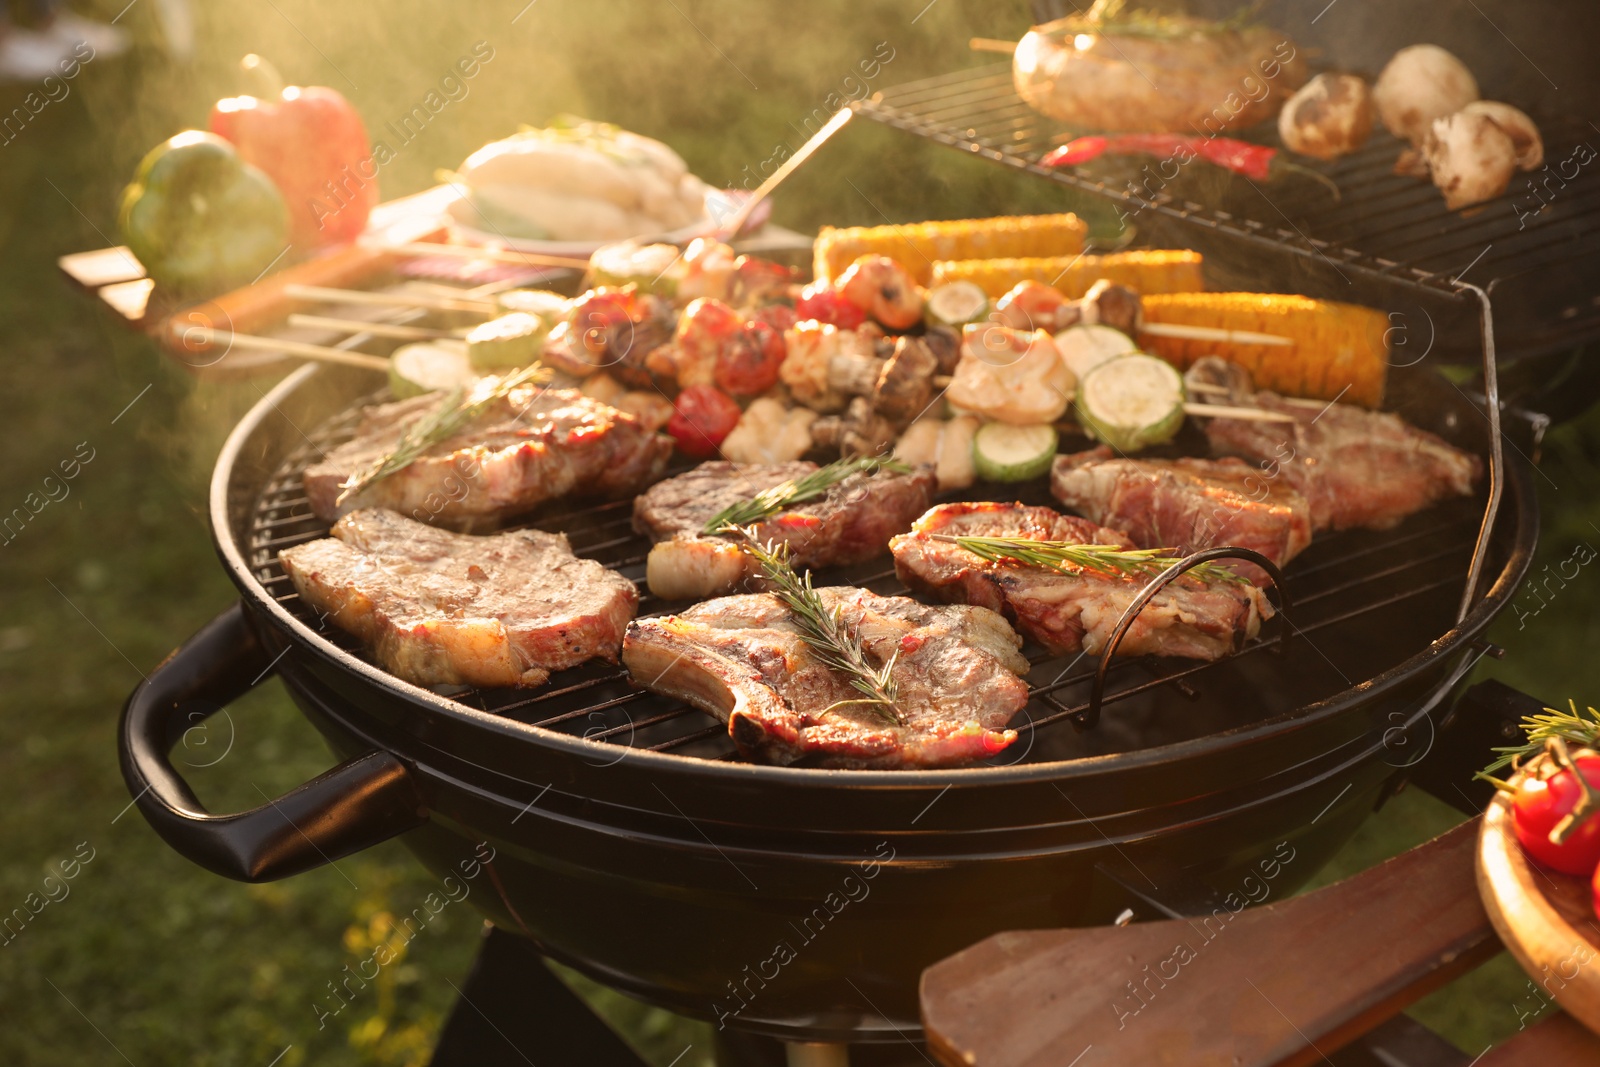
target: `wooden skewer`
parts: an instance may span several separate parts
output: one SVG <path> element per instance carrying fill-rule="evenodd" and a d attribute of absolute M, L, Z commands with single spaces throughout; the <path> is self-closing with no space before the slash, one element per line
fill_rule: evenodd
<path fill-rule="evenodd" d="M 727 223 L 719 227 L 718 236 L 726 241 L 739 233 L 758 205 L 769 196 L 776 187 L 793 173 L 829 139 L 850 120 L 854 113 L 853 107 L 847 106 L 842 108 L 759 186 L 751 194 Z"/>
<path fill-rule="evenodd" d="M 488 260 L 494 262 L 521 265 L 540 265 L 582 269 L 588 266 L 589 256 L 561 256 L 479 246 L 424 242 L 372 244 L 373 247 L 392 254 L 408 256 L 443 256 L 468 259 Z"/>
<path fill-rule="evenodd" d="M 405 340 L 461 339 L 466 331 L 437 329 L 371 321 L 302 314 L 291 314 L 287 323 L 292 326 L 335 330 L 348 334 L 367 333 L 374 336 Z"/>
<path fill-rule="evenodd" d="M 1260 332 L 1224 329 L 1195 325 L 1145 322 L 1139 326 L 1139 331 L 1157 336 L 1239 343 L 1285 346 L 1291 346 L 1295 343 L 1291 338 Z"/>
<path fill-rule="evenodd" d="M 302 285 L 290 285 L 284 290 L 289 297 L 340 304 L 371 305 L 494 314 L 499 308 L 492 302 L 478 300 L 429 297 L 403 293 L 385 293 Z"/>
<path fill-rule="evenodd" d="M 316 361 L 351 366 L 380 371 L 389 370 L 389 362 L 386 358 L 308 343 L 216 330 L 206 327 L 194 326 L 185 330 L 185 340 L 197 344 L 252 350 L 278 352 Z"/>
<path fill-rule="evenodd" d="M 1017 42 L 1007 40 L 978 37 L 974 37 L 969 40 L 969 48 L 974 51 L 999 53 L 1009 55 L 1015 53 Z"/>
<path fill-rule="evenodd" d="M 1289 415 L 1259 408 L 1199 403 L 1184 403 L 1184 409 L 1187 414 L 1204 417 L 1241 419 L 1239 420 L 1284 423 L 1296 423 L 1296 419 Z"/>

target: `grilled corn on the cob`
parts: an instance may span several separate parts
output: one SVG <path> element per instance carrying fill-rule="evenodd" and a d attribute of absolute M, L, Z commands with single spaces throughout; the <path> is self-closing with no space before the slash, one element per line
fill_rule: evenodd
<path fill-rule="evenodd" d="M 1143 294 L 1200 291 L 1204 289 L 1201 254 L 1185 250 L 1145 250 L 1096 255 L 1072 255 L 1053 257 L 980 259 L 934 262 L 932 280 L 934 285 L 963 280 L 975 283 L 992 298 L 1002 296 L 1021 281 L 1032 280 L 1051 285 L 1069 299 L 1081 298 L 1095 282 L 1103 278 L 1134 289 Z"/>
<path fill-rule="evenodd" d="M 1071 256 L 1081 251 L 1087 225 L 1073 214 L 1013 216 L 841 229 L 823 226 L 814 244 L 814 268 L 817 279 L 831 282 L 861 255 L 878 254 L 896 260 L 926 287 L 932 280 L 935 261 L 1030 256 Z"/>
<path fill-rule="evenodd" d="M 1388 358 L 1388 316 L 1376 309 L 1295 295 L 1236 292 L 1160 294 L 1145 296 L 1141 304 L 1145 323 L 1183 324 L 1266 333 L 1291 339 L 1289 346 L 1180 339 L 1141 333 L 1140 346 L 1183 369 L 1205 355 L 1219 355 L 1250 370 L 1257 386 L 1287 395 L 1331 400 L 1342 395 L 1343 400 L 1377 408 L 1382 402 Z"/>

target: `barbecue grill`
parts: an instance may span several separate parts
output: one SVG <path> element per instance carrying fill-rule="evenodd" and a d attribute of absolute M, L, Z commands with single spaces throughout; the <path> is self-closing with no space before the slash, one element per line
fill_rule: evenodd
<path fill-rule="evenodd" d="M 1313 295 L 1440 309 L 1441 349 L 1482 356 L 1483 382 L 1469 393 L 1424 365 L 1392 368 L 1388 406 L 1415 424 L 1490 459 L 1483 495 L 1433 507 L 1389 531 L 1349 531 L 1320 538 L 1285 569 L 1287 642 L 1270 631 L 1233 657 L 1208 665 L 1141 657 L 1112 663 L 1098 708 L 1090 697 L 1099 662 L 1030 650 L 1030 702 L 1018 720 L 1019 742 L 985 764 L 953 770 L 884 772 L 745 765 L 720 724 L 703 713 L 634 687 L 620 668 L 594 663 L 559 673 L 538 690 L 420 689 L 386 674 L 300 599 L 276 562 L 279 550 L 326 534 L 299 485 L 303 468 L 351 433 L 360 403 L 373 399 L 371 375 L 339 367 L 307 367 L 284 380 L 239 424 L 217 462 L 209 503 L 217 549 L 242 598 L 160 665 L 129 699 L 121 734 L 123 771 L 142 813 L 174 848 L 217 873 L 254 882 L 298 873 L 396 835 L 441 877 L 487 844 L 490 891 L 472 897 L 499 928 L 528 938 L 538 952 L 641 999 L 742 1032 L 804 1042 L 901 1041 L 919 1034 L 916 983 L 923 967 L 1000 929 L 1107 923 L 1133 899 L 1226 891 L 1284 841 L 1297 855 L 1279 882 L 1285 890 L 1310 877 L 1426 753 L 1474 664 L 1491 650 L 1482 633 L 1518 590 L 1535 546 L 1539 518 L 1528 460 L 1501 442 L 1490 293 L 1460 277 L 1480 247 L 1473 276 L 1541 292 L 1546 302 L 1513 311 L 1507 335 L 1519 354 L 1536 354 L 1600 331 L 1600 305 L 1552 316 L 1553 278 L 1589 284 L 1571 256 L 1592 230 L 1593 180 L 1540 221 L 1540 239 L 1504 234 L 1504 219 L 1448 217 L 1431 185 L 1387 177 L 1394 146 L 1380 143 L 1338 165 L 1346 203 L 1281 202 L 1282 220 L 1156 195 L 1140 208 L 1142 237 L 1201 248 L 1224 280 L 1288 278 Z M 275 673 L 345 763 L 257 810 L 208 815 L 165 756 L 181 731 Z M 986 67 L 903 86 L 857 105 L 863 116 L 1108 197 L 1119 190 L 1036 164 L 1057 131 L 1014 98 L 1008 72 Z M 647 543 L 631 531 L 632 501 L 547 506 L 529 525 L 568 533 L 575 550 L 642 584 Z M 819 573 L 818 582 L 901 592 L 888 560 Z M 677 607 L 642 595 L 641 616 Z"/>

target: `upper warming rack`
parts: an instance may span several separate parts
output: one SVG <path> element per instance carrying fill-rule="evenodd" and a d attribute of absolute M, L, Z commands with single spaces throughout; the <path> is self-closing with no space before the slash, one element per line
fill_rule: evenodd
<path fill-rule="evenodd" d="M 1506 195 L 1466 212 L 1450 212 L 1430 181 L 1393 174 L 1401 143 L 1379 130 L 1362 149 L 1331 164 L 1295 158 L 1326 173 L 1342 191 L 1338 200 L 1313 181 L 1268 187 L 1242 177 L 1228 182 L 1214 203 L 1203 204 L 1176 194 L 1156 180 L 1140 184 L 1098 179 L 1040 165 L 1042 155 L 1072 135 L 1068 129 L 1032 109 L 1014 91 L 1009 62 L 982 66 L 891 87 L 855 105 L 859 114 L 948 146 L 1116 201 L 1138 221 L 1181 222 L 1197 240 L 1230 239 L 1261 257 L 1291 255 L 1320 272 L 1449 297 L 1462 296 L 1464 282 L 1488 290 L 1494 300 L 1500 356 L 1534 354 L 1600 338 L 1600 163 L 1590 145 L 1600 137 L 1589 124 L 1574 116 L 1543 122 L 1547 168 L 1515 179 Z M 1249 139 L 1276 144 L 1276 133 L 1266 126 L 1248 132 Z"/>

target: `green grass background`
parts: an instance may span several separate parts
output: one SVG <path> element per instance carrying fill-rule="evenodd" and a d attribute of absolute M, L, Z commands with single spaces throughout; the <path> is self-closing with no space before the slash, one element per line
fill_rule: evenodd
<path fill-rule="evenodd" d="M 205 483 L 222 436 L 271 383 L 199 384 L 68 288 L 53 261 L 63 253 L 113 244 L 115 195 L 146 149 L 174 131 L 203 124 L 211 100 L 237 91 L 232 64 L 249 50 L 277 61 L 290 82 L 330 84 L 346 92 L 376 129 L 407 111 L 479 40 L 495 50 L 465 99 L 451 104 L 383 171 L 386 196 L 430 185 L 436 168 L 456 165 L 472 148 L 562 110 L 612 120 L 672 142 L 712 182 L 741 185 L 838 92 L 849 93 L 859 63 L 884 41 L 895 51 L 874 86 L 947 70 L 970 61 L 963 43 L 971 35 L 1014 36 L 1024 23 L 1021 4 L 992 6 L 966 0 L 788 5 L 644 0 L 585 5 L 570 1 L 196 4 L 197 51 L 187 63 L 166 59 L 159 48 L 150 2 L 131 5 L 120 22 L 134 32 L 132 56 L 90 62 L 0 153 L 0 513 L 40 489 L 43 478 L 86 441 L 95 457 L 0 555 L 0 912 L 40 891 L 53 865 L 85 843 L 95 851 L 70 884 L 0 954 L 0 1061 L 37 1067 L 128 1062 L 146 1064 L 420 1064 L 463 977 L 480 925 L 469 909 L 446 909 L 351 1009 L 319 1029 L 313 1004 L 337 971 L 367 953 L 393 914 L 405 914 L 434 887 L 396 843 L 277 885 L 243 886 L 211 876 L 172 853 L 126 805 L 115 759 L 115 724 L 125 694 L 180 640 L 230 602 L 233 592 L 213 558 L 203 504 Z M 777 219 L 795 227 L 1060 208 L 1062 195 L 1045 184 L 858 122 L 783 191 Z M 274 683 L 231 708 L 231 748 L 191 780 L 214 811 L 254 805 L 327 767 L 329 756 Z M 1491 670 L 1505 680 L 1557 701 L 1591 694 L 1595 575 L 1587 570 L 1523 628 L 1502 622 L 1495 638 L 1511 653 Z M 1596 540 L 1595 420 L 1558 429 L 1547 450 L 1546 535 L 1536 566 L 1564 559 L 1578 540 Z M 1522 976 L 1503 960 L 1430 1000 L 1417 1010 L 1472 1053 L 1514 1029 Z M 1455 819 L 1430 799 L 1408 791 L 1373 819 L 1333 866 L 1326 881 L 1426 838 Z M 582 984 L 654 1063 L 710 1062 L 707 1030 Z M 203 763 L 230 740 L 223 723 L 190 758 Z M 28 86 L 0 86 L 0 113 L 23 101 Z M 106 19 L 124 0 L 97 5 Z"/>

